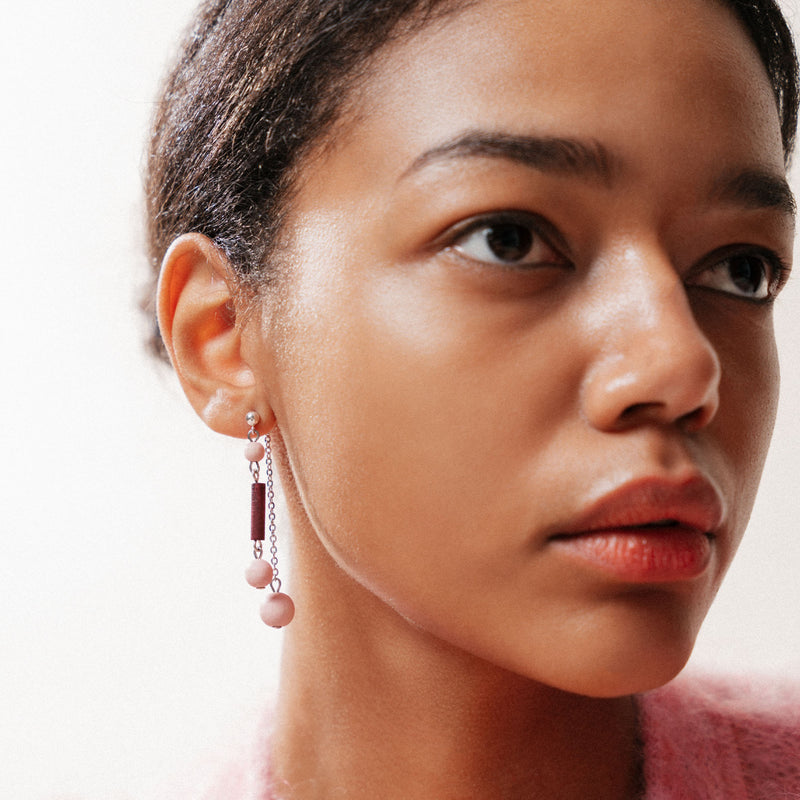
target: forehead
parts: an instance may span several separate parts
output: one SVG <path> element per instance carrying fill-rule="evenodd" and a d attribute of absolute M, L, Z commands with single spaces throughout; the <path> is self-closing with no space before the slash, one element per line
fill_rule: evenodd
<path fill-rule="evenodd" d="M 728 7 L 713 0 L 505 0 L 482 0 L 444 17 L 379 51 L 358 90 L 354 92 L 334 138 L 334 152 L 353 147 L 358 154 L 358 170 L 374 178 L 378 167 L 385 170 L 390 153 L 398 170 L 463 130 L 493 130 L 505 133 L 565 136 L 596 141 L 631 165 L 649 162 L 656 155 L 706 163 L 730 161 L 719 168 L 739 168 L 743 162 L 782 171 L 783 162 L 778 115 L 768 77 L 747 34 Z"/>

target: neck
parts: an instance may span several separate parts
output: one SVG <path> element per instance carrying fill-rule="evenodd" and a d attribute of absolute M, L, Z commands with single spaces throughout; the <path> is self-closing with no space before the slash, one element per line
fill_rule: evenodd
<path fill-rule="evenodd" d="M 299 553 L 300 574 L 314 574 L 314 582 L 295 584 L 294 594 L 300 612 L 286 633 L 271 766 L 276 797 L 304 800 L 413 797 L 417 800 L 468 797 L 477 800 L 541 797 L 567 800 L 590 797 L 618 800 L 638 796 L 636 708 L 632 698 L 596 699 L 566 693 L 509 672 L 450 645 L 408 623 L 390 607 L 338 570 L 334 581 L 320 579 L 325 570 L 317 552 L 312 572 L 301 570 L 307 554 Z"/>

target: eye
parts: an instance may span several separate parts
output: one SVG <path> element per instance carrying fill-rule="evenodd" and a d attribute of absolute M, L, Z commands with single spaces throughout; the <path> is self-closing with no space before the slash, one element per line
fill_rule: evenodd
<path fill-rule="evenodd" d="M 788 275 L 789 269 L 776 254 L 766 251 L 752 250 L 733 252 L 721 258 L 715 258 L 711 264 L 703 268 L 693 276 L 689 284 L 712 289 L 741 298 L 757 301 L 768 301 L 774 298 L 778 293 Z"/>
<path fill-rule="evenodd" d="M 540 229 L 546 225 L 525 214 L 504 214 L 470 220 L 458 226 L 451 234 L 449 249 L 476 262 L 517 267 L 537 267 L 551 265 L 563 266 L 569 263 L 559 250 L 551 245 Z"/>

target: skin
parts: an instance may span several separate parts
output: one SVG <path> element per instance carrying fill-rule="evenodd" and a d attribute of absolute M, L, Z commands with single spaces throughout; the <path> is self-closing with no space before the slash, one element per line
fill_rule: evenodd
<path fill-rule="evenodd" d="M 790 262 L 793 227 L 774 100 L 758 56 L 728 10 L 705 0 L 579 2 L 498 0 L 477 3 L 380 52 L 339 125 L 308 160 L 290 209 L 281 280 L 245 314 L 223 255 L 199 234 L 179 238 L 164 260 L 159 311 L 164 338 L 189 399 L 212 429 L 244 438 L 246 412 L 256 408 L 273 437 L 294 531 L 293 573 L 286 584 L 299 610 L 287 633 L 272 768 L 285 797 L 620 798 L 636 794 L 635 707 L 630 695 L 664 684 L 681 670 L 747 523 L 772 428 L 779 380 L 769 296 L 760 302 L 730 279 L 730 255 L 750 254 L 777 285 L 777 261 Z M 615 487 L 652 479 L 677 483 L 700 479 L 719 496 L 722 516 L 705 570 L 691 579 L 642 585 L 616 580 L 563 556 L 551 539 Z M 495 264 L 473 219 L 514 211 L 513 223 L 539 226 L 523 265 Z M 577 139 L 591 155 L 579 169 L 544 164 L 532 137 Z M 498 135 L 527 143 L 525 161 L 496 146 Z"/>

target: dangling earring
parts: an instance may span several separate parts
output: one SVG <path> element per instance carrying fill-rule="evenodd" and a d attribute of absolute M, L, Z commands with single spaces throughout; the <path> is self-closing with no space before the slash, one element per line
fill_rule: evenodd
<path fill-rule="evenodd" d="M 248 444 L 244 447 L 253 480 L 251 491 L 251 539 L 253 543 L 254 560 L 245 571 L 245 578 L 251 586 L 261 589 L 269 586 L 271 590 L 261 606 L 260 616 L 267 625 L 277 628 L 287 625 L 294 617 L 294 604 L 290 597 L 280 591 L 281 583 L 278 573 L 275 514 L 270 438 L 266 433 L 263 446 L 259 441 L 259 435 L 256 427 L 261 418 L 254 410 L 245 415 L 249 427 Z M 263 544 L 265 537 L 266 510 L 268 511 L 269 525 L 270 561 L 263 560 Z M 259 461 L 265 457 L 266 484 L 259 482 L 260 470 Z"/>

